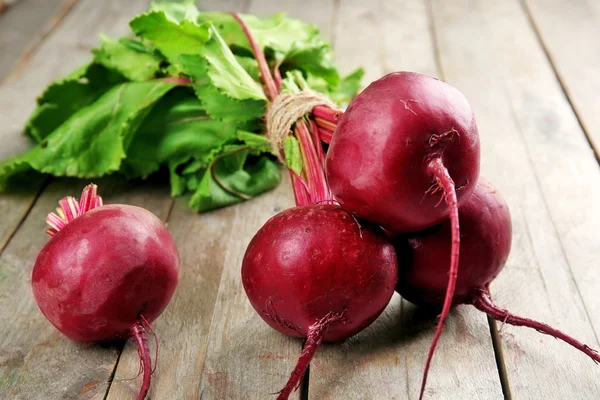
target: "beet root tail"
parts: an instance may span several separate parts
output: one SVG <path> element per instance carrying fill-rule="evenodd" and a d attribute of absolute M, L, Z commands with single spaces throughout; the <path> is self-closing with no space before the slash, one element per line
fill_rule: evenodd
<path fill-rule="evenodd" d="M 337 314 L 330 312 L 310 327 L 305 343 L 297 363 L 288 381 L 283 389 L 278 394 L 277 400 L 287 400 L 290 394 L 298 388 L 305 373 L 310 363 L 318 348 L 321 344 L 329 326 L 331 323 L 336 322 L 343 321 L 343 313 Z"/>
<path fill-rule="evenodd" d="M 600 363 L 600 354 L 589 346 L 558 330 L 544 323 L 514 315 L 508 311 L 500 308 L 493 303 L 488 289 L 482 289 L 479 293 L 471 302 L 477 309 L 485 313 L 492 318 L 498 321 L 512 325 L 526 327 L 534 329 L 543 334 L 548 335 L 565 342 L 588 356 L 596 363 Z"/>
<path fill-rule="evenodd" d="M 138 395 L 137 400 L 144 400 L 149 390 L 151 381 L 151 376 L 153 372 L 152 367 L 152 363 L 149 348 L 147 334 L 146 330 L 147 322 L 145 318 L 141 317 L 132 328 L 132 333 L 138 347 L 138 353 L 143 373 L 143 381 Z"/>
<path fill-rule="evenodd" d="M 454 295 L 458 272 L 460 241 L 460 232 L 458 208 L 458 201 L 454 182 L 451 177 L 441 158 L 435 158 L 430 163 L 428 168 L 435 178 L 438 187 L 442 189 L 445 201 L 448 208 L 451 227 L 452 238 L 451 249 L 451 258 L 450 262 L 448 284 L 440 317 L 428 354 L 424 370 L 420 392 L 419 400 L 423 399 L 428 374 L 433 356 L 438 342 L 444 327 L 444 323 L 450 311 L 452 304 Z"/>

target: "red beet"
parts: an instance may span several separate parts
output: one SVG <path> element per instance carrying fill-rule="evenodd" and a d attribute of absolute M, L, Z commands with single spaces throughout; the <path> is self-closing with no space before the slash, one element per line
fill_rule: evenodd
<path fill-rule="evenodd" d="M 72 340 L 84 342 L 101 342 L 134 337 L 138 345 L 144 371 L 144 381 L 138 399 L 144 399 L 150 384 L 151 365 L 148 349 L 146 329 L 151 329 L 149 324 L 157 318 L 167 305 L 178 283 L 179 271 L 179 255 L 172 237 L 159 219 L 145 209 L 127 205 L 103 205 L 94 185 L 90 185 L 84 189 L 80 203 L 70 196 L 60 201 L 59 215 L 50 214 L 47 219 L 52 228 L 47 231 L 52 237 L 39 254 L 33 270 L 32 280 L 33 292 L 38 305 L 44 315 L 58 330 Z"/>
<path fill-rule="evenodd" d="M 411 232 L 426 229 L 450 217 L 452 252 L 446 277 L 447 285 L 444 305 L 430 352 L 431 358 L 442 331 L 444 321 L 450 311 L 458 270 L 460 235 L 458 207 L 468 199 L 476 184 L 479 175 L 480 151 L 478 131 L 473 112 L 467 100 L 459 90 L 435 78 L 416 73 L 399 72 L 389 74 L 372 83 L 351 102 L 339 123 L 329 146 L 326 163 L 327 175 L 332 193 L 342 206 L 356 216 L 376 223 L 393 232 Z M 446 201 L 447 207 L 438 207 L 442 200 Z M 434 196 L 438 191 L 442 197 Z"/>
<path fill-rule="evenodd" d="M 315 352 L 322 341 L 340 341 L 355 335 L 374 321 L 381 313 L 391 298 L 397 278 L 397 264 L 395 251 L 382 230 L 372 225 L 362 225 L 351 215 L 338 206 L 333 205 L 298 206 L 284 211 L 271 218 L 257 233 L 248 246 L 242 265 L 242 279 L 245 290 L 252 305 L 258 313 L 271 327 L 287 335 L 306 338 L 306 343 L 296 367 L 284 389 L 280 393 L 279 399 L 286 399 L 298 385 Z"/>
<path fill-rule="evenodd" d="M 563 333 L 545 324 L 525 318 L 519 317 L 499 308 L 492 302 L 489 290 L 489 285 L 504 267 L 510 251 L 512 236 L 512 226 L 508 207 L 498 191 L 486 180 L 481 178 L 473 193 L 465 204 L 459 209 L 461 230 L 461 255 L 453 305 L 471 304 L 496 320 L 513 325 L 530 327 L 564 341 L 588 355 L 596 362 L 600 362 L 600 356 L 594 350 Z M 445 222 L 427 230 L 399 238 L 396 246 L 399 259 L 399 278 L 396 290 L 405 298 L 414 304 L 440 307 L 444 303 L 447 278 L 447 265 L 451 256 L 450 239 L 452 235 L 451 222 Z M 421 389 L 420 399 L 423 395 L 431 359 L 428 357 Z"/>

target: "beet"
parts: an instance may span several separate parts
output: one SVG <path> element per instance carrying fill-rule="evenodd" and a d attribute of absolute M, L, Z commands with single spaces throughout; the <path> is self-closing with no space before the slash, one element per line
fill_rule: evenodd
<path fill-rule="evenodd" d="M 379 316 L 391 299 L 397 279 L 397 260 L 393 246 L 379 227 L 360 223 L 351 215 L 337 205 L 314 205 L 297 207 L 285 210 L 268 220 L 251 241 L 244 256 L 242 267 L 242 281 L 247 295 L 252 305 L 258 313 L 271 327 L 284 334 L 307 339 L 297 365 L 284 389 L 280 393 L 279 399 L 286 399 L 299 384 L 315 352 L 322 341 L 340 341 L 353 336 L 368 326 Z"/>
<path fill-rule="evenodd" d="M 473 112 L 467 100 L 459 90 L 433 77 L 411 72 L 396 72 L 387 75 L 372 83 L 351 102 L 338 124 L 329 147 L 326 162 L 326 171 L 332 193 L 341 206 L 356 216 L 378 224 L 392 232 L 413 232 L 428 228 L 449 218 L 453 233 L 448 239 L 453 246 L 446 277 L 447 285 L 444 304 L 429 356 L 433 354 L 453 299 L 459 262 L 460 234 L 458 207 L 466 201 L 474 189 L 479 176 L 480 150 L 478 130 Z M 438 207 L 445 200 L 447 207 Z"/>
<path fill-rule="evenodd" d="M 161 221 L 151 213 L 143 208 L 126 205 L 102 205 L 102 200 L 96 193 L 96 185 L 91 185 L 84 189 L 80 203 L 70 196 L 60 201 L 59 214 L 51 214 L 46 218 L 52 228 L 47 231 L 52 237 L 39 254 L 33 269 L 32 280 L 33 292 L 38 306 L 47 319 L 63 334 L 73 340 L 83 342 L 104 342 L 135 337 L 144 369 L 144 381 L 138 399 L 143 399 L 149 389 L 152 368 L 148 351 L 147 330 L 151 330 L 150 324 L 160 315 L 167 305 L 177 285 L 179 276 L 179 255 L 173 239 Z"/>
<path fill-rule="evenodd" d="M 600 355 L 588 346 L 561 332 L 543 323 L 517 316 L 496 306 L 492 301 L 489 286 L 503 268 L 509 256 L 512 237 L 512 227 L 509 209 L 499 192 L 485 179 L 481 178 L 473 193 L 465 204 L 459 209 L 461 232 L 461 255 L 453 305 L 471 304 L 491 317 L 503 323 L 533 328 L 540 332 L 562 340 L 586 354 L 596 362 L 600 362 Z M 424 231 L 396 238 L 396 247 L 399 260 L 399 275 L 397 290 L 402 297 L 417 305 L 432 307 L 442 307 L 445 299 L 447 275 L 447 265 L 451 256 L 450 239 L 452 235 L 452 224 L 448 221 Z M 420 398 L 422 398 L 431 361 L 432 353 L 430 352 L 426 364 L 421 390 Z"/>

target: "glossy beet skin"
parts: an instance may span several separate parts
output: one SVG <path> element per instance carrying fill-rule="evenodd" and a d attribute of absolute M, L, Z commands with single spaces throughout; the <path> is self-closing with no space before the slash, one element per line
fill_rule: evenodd
<path fill-rule="evenodd" d="M 142 314 L 149 323 L 156 319 L 167 305 L 177 285 L 179 273 L 179 257 L 177 249 L 168 231 L 159 219 L 148 211 L 138 207 L 123 205 L 107 205 L 89 211 L 70 222 L 50 239 L 39 255 L 33 270 L 32 282 L 34 295 L 41 310 L 48 320 L 60 331 L 73 340 L 86 342 L 111 340 L 130 337 L 133 327 Z"/>
<path fill-rule="evenodd" d="M 487 180 L 481 179 L 466 203 L 462 205 L 459 211 L 461 234 L 459 271 L 453 305 L 468 303 L 493 281 L 505 265 L 510 252 L 512 236 L 512 227 L 509 209 L 499 192 Z M 397 249 L 399 260 L 399 278 L 397 288 L 402 297 L 415 304 L 441 306 L 444 300 L 447 282 L 447 267 L 450 257 L 450 241 L 451 233 L 449 221 L 424 231 L 411 235 L 407 239 L 399 239 Z"/>
<path fill-rule="evenodd" d="M 346 210 L 359 217 L 376 223 L 394 232 L 409 232 L 423 230 L 448 218 L 448 209 L 442 205 L 436 206 L 440 200 L 440 192 L 433 196 L 431 188 L 436 182 L 428 166 L 431 159 L 440 157 L 455 185 L 459 205 L 465 201 L 473 190 L 478 179 L 480 150 L 478 132 L 473 112 L 467 100 L 459 90 L 435 78 L 420 74 L 407 72 L 390 73 L 372 83 L 353 100 L 340 120 L 328 150 L 326 165 L 328 180 L 335 197 Z"/>
<path fill-rule="evenodd" d="M 257 233 L 248 246 L 242 265 L 242 279 L 245 290 L 252 305 L 263 319 L 273 328 L 284 334 L 299 337 L 307 337 L 310 326 L 331 312 L 343 315 L 343 322 L 334 322 L 329 326 L 323 339 L 327 341 L 338 341 L 353 336 L 373 322 L 387 305 L 393 293 L 397 278 L 397 263 L 395 250 L 381 229 L 373 226 L 361 224 L 339 206 L 330 205 L 296 207 L 286 210 L 271 218 Z"/>

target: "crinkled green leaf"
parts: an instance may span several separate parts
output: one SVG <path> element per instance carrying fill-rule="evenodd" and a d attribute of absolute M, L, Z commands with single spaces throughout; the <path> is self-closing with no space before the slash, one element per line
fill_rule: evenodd
<path fill-rule="evenodd" d="M 314 24 L 308 24 L 299 20 L 289 18 L 283 13 L 278 13 L 269 18 L 262 19 L 253 15 L 245 14 L 239 14 L 251 31 L 255 39 L 261 48 L 269 48 L 274 51 L 279 53 L 286 54 L 292 49 L 294 42 L 307 42 L 319 35 L 319 31 Z M 201 12 L 198 17 L 198 22 L 204 22 L 211 21 L 215 26 L 223 38 L 227 45 L 251 50 L 250 45 L 242 29 L 237 21 L 229 13 L 215 12 Z"/>
<path fill-rule="evenodd" d="M 201 180 L 194 194 L 190 200 L 190 207 L 198 211 L 205 211 L 241 202 L 256 196 L 277 186 L 281 180 L 281 173 L 278 165 L 266 156 L 248 159 L 248 151 L 238 150 L 216 159 L 212 165 L 205 170 Z"/>
<path fill-rule="evenodd" d="M 111 89 L 92 104 L 80 110 L 47 137 L 36 147 L 26 153 L 0 163 L 0 183 L 4 182 L 14 174 L 29 169 L 58 176 L 68 176 L 84 178 L 99 177 L 118 170 L 124 157 L 132 134 L 138 127 L 140 121 L 157 101 L 176 85 L 163 82 L 151 81 L 124 83 Z"/>
<path fill-rule="evenodd" d="M 182 55 L 201 55 L 207 62 L 206 75 L 211 79 L 211 84 L 234 99 L 243 100 L 251 99 L 258 100 L 266 99 L 262 89 L 237 61 L 235 57 L 210 21 L 199 25 L 192 21 L 183 19 L 180 23 L 168 18 L 163 11 L 158 12 L 154 11 L 135 18 L 130 24 L 135 34 L 145 39 L 152 40 L 157 49 L 167 57 L 171 64 L 178 66 Z"/>
<path fill-rule="evenodd" d="M 130 177 L 136 177 L 140 176 L 144 178 L 159 169 L 160 165 L 170 160 L 181 160 L 187 157 L 198 161 L 205 168 L 226 142 L 236 139 L 236 127 L 234 123 L 210 119 L 204 110 L 200 101 L 192 94 L 182 89 L 172 91 L 156 104 L 152 113 L 144 120 L 129 146 L 122 170 Z"/>
<path fill-rule="evenodd" d="M 303 166 L 299 142 L 295 137 L 291 136 L 287 136 L 284 141 L 283 148 L 286 161 L 287 167 L 300 176 L 302 172 Z"/>
<path fill-rule="evenodd" d="M 101 96 L 115 85 L 124 82 L 124 76 L 97 64 L 86 64 L 62 79 L 56 81 L 46 88 L 37 100 L 37 106 L 26 125 L 25 133 L 39 142 L 44 139 L 79 110 L 97 101 Z"/>
<path fill-rule="evenodd" d="M 168 18 L 164 11 L 152 11 L 138 16 L 130 22 L 130 26 L 135 34 L 147 40 L 152 41 L 154 45 L 172 64 L 176 64 L 181 54 L 201 54 L 202 50 L 210 37 L 210 23 L 206 23 L 199 25 L 195 21 L 184 20 L 179 23 Z"/>
<path fill-rule="evenodd" d="M 333 63 L 332 53 L 328 44 L 322 39 L 316 26 L 294 19 L 288 18 L 284 13 L 278 13 L 270 18 L 262 19 L 252 15 L 241 14 L 240 16 L 247 24 L 259 46 L 264 49 L 268 49 L 280 54 L 283 62 L 282 68 L 286 70 L 296 68 L 313 74 L 322 78 L 331 85 L 337 85 L 340 79 L 339 74 Z M 240 25 L 230 14 L 214 12 L 199 13 L 198 22 L 204 22 L 211 21 L 225 41 L 232 48 L 244 49 L 247 54 L 251 54 L 251 47 Z"/>
<path fill-rule="evenodd" d="M 193 21 L 197 20 L 199 12 L 194 0 L 152 0 L 150 7 L 150 11 L 162 11 L 166 14 L 168 18 L 178 22 L 180 22 L 185 19 Z"/>
<path fill-rule="evenodd" d="M 137 81 L 142 81 L 154 78 L 160 70 L 160 66 L 163 59 L 156 54 L 144 49 L 144 51 L 140 51 L 136 49 L 131 41 L 124 43 L 116 41 L 105 35 L 101 35 L 102 44 L 101 48 L 93 50 L 94 57 L 95 61 L 108 69 L 113 70 L 118 72 L 130 80 Z M 138 45 L 142 44 L 138 42 Z"/>
<path fill-rule="evenodd" d="M 233 98 L 222 92 L 212 84 L 207 71 L 208 68 L 207 61 L 200 56 L 194 55 L 181 55 L 179 61 L 185 73 L 193 79 L 194 84 L 193 86 L 197 96 L 201 100 L 205 110 L 212 118 L 228 121 L 233 121 L 242 122 L 256 120 L 263 117 L 266 109 L 266 102 L 262 100 L 245 100 L 241 101 Z"/>
<path fill-rule="evenodd" d="M 202 50 L 202 54 L 208 63 L 207 73 L 213 85 L 217 87 L 224 93 L 235 99 L 242 100 L 267 100 L 263 90 L 239 63 L 225 42 L 211 23 L 210 29 L 211 37 Z"/>

